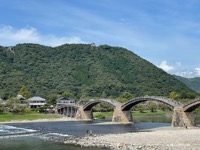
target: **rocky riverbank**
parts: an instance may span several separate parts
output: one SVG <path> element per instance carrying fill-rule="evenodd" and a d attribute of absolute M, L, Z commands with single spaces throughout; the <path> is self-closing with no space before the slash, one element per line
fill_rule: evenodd
<path fill-rule="evenodd" d="M 59 139 L 57 137 L 57 141 L 59 141 L 63 142 L 67 144 L 75 144 L 79 145 L 83 147 L 92 147 L 90 146 L 99 147 L 106 147 L 111 149 L 120 150 L 181 150 L 199 150 L 200 146 L 200 130 L 199 128 L 187 129 L 179 128 L 175 128 L 177 129 L 163 130 L 159 130 L 148 132 L 140 132 L 130 133 L 118 134 L 96 135 L 87 135 L 84 137 L 67 137 Z"/>

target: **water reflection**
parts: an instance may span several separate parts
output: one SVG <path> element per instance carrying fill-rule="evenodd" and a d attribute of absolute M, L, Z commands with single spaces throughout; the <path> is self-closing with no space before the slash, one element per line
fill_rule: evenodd
<path fill-rule="evenodd" d="M 156 116 L 134 116 L 133 119 L 134 122 L 147 122 L 162 123 L 171 123 L 172 121 L 172 116 L 171 115 L 167 116 L 163 116 L 160 115 Z"/>

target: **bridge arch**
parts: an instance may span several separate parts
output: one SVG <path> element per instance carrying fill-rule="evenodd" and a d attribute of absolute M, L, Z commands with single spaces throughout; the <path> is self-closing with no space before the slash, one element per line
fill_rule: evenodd
<path fill-rule="evenodd" d="M 172 99 L 167 98 L 163 97 L 147 96 L 143 97 L 138 97 L 125 103 L 120 107 L 122 107 L 122 111 L 128 111 L 134 106 L 140 103 L 148 101 L 156 101 L 161 102 L 165 104 L 166 104 L 166 106 L 172 110 L 173 110 L 173 108 L 177 106 L 181 106 L 182 104 L 179 102 Z"/>
<path fill-rule="evenodd" d="M 185 113 L 186 112 L 191 112 L 198 108 L 200 105 L 200 99 L 195 99 L 197 100 L 194 100 L 191 102 L 187 104 L 183 107 Z"/>
<path fill-rule="evenodd" d="M 121 105 L 121 103 L 116 101 L 117 100 L 107 99 L 90 99 L 92 100 L 88 100 L 90 101 L 84 105 L 83 108 L 84 111 L 89 111 L 95 106 L 100 103 L 105 103 L 114 107 L 114 108 Z"/>

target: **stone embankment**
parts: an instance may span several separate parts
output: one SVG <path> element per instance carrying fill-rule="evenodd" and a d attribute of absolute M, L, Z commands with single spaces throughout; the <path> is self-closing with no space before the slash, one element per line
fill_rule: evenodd
<path fill-rule="evenodd" d="M 150 132 L 142 132 L 130 133 L 118 134 L 96 135 L 87 135 L 84 137 L 75 137 L 71 136 L 62 138 L 55 137 L 55 136 L 48 139 L 46 140 L 51 140 L 63 142 L 67 144 L 74 144 L 79 145 L 82 147 L 106 147 L 110 149 L 121 150 L 199 150 L 200 148 L 200 130 L 199 128 L 189 129 L 179 128 L 175 128 L 177 129 L 165 130 L 158 130 Z"/>

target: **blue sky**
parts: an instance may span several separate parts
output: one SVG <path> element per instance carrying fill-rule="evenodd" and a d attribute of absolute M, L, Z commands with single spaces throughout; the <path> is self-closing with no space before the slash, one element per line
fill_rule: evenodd
<path fill-rule="evenodd" d="M 106 44 L 113 46 L 125 47 L 169 73 L 187 77 L 200 77 L 200 63 L 199 59 L 200 53 L 200 0 L 0 0 L 0 45 L 5 46 L 12 46 L 21 43 L 37 43 L 50 46 L 57 46 L 66 43 L 96 43 L 97 45 Z"/>

